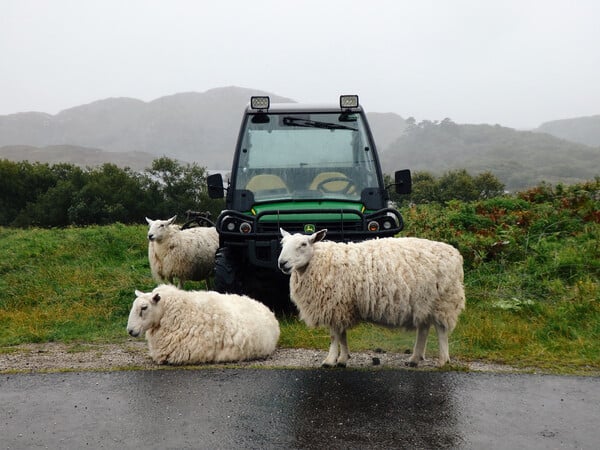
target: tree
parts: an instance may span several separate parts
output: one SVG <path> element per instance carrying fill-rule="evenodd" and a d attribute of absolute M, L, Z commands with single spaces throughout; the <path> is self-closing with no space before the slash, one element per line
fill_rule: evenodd
<path fill-rule="evenodd" d="M 90 170 L 87 175 L 87 182 L 74 196 L 68 210 L 69 222 L 79 225 L 90 224 L 105 224 L 115 222 L 130 223 L 143 221 L 146 194 L 138 176 L 129 169 L 122 169 L 113 164 L 106 163 L 99 168 Z"/>
<path fill-rule="evenodd" d="M 208 197 L 206 177 L 206 169 L 195 164 L 189 164 L 183 165 L 173 159 L 162 157 L 153 161 L 151 169 L 146 170 L 158 184 L 157 188 L 162 198 L 162 207 L 159 215 L 163 217 L 181 214 L 188 210 L 204 211 L 210 210 L 214 215 L 221 210 L 222 202 L 215 202 Z"/>
<path fill-rule="evenodd" d="M 505 187 L 496 176 L 489 171 L 481 173 L 474 178 L 474 184 L 479 194 L 479 199 L 486 199 L 496 197 L 503 195 L 505 191 Z"/>

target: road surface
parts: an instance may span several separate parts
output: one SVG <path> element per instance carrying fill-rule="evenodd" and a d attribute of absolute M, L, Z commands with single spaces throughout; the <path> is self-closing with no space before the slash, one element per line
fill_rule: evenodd
<path fill-rule="evenodd" d="M 110 372 L 83 372 L 0 375 L 0 448 L 11 449 L 155 448 L 238 449 L 320 448 L 335 449 L 401 448 L 552 449 L 565 448 L 600 449 L 600 378 L 535 375 L 402 370 L 194 369 Z"/>

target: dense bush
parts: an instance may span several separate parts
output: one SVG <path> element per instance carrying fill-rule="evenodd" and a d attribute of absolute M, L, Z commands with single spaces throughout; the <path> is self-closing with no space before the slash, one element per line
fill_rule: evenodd
<path fill-rule="evenodd" d="M 393 189 L 389 189 L 391 199 L 398 204 L 417 204 L 437 202 L 446 203 L 452 200 L 472 201 L 500 196 L 504 194 L 504 186 L 491 172 L 484 172 L 472 177 L 465 169 L 446 172 L 441 177 L 436 177 L 428 172 L 416 172 L 412 174 L 412 193 L 408 195 L 397 195 Z M 386 176 L 386 185 L 392 185 L 391 177 Z"/>
<path fill-rule="evenodd" d="M 39 163 L 0 161 L 0 226 L 26 227 L 30 226 L 51 227 L 116 223 L 144 223 L 144 217 L 165 218 L 177 214 L 182 218 L 187 210 L 209 211 L 215 216 L 221 211 L 223 202 L 210 199 L 207 193 L 205 169 L 195 164 L 183 165 L 164 156 L 152 162 L 152 167 L 142 173 L 120 168 L 112 164 L 105 164 L 99 167 L 83 169 L 71 164 L 50 165 Z"/>

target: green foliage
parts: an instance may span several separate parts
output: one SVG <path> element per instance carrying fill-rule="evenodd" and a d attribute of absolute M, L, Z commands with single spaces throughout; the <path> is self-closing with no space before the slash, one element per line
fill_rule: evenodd
<path fill-rule="evenodd" d="M 215 217 L 223 208 L 223 201 L 209 199 L 207 192 L 205 169 L 194 164 L 183 165 L 164 156 L 154 161 L 152 167 L 142 174 L 126 168 L 122 169 L 113 164 L 105 164 L 99 167 L 84 170 L 69 164 L 50 165 L 46 164 L 15 163 L 4 160 L 0 161 L 0 226 L 26 227 L 30 226 L 51 227 L 74 225 L 109 224 L 114 222 L 129 223 L 141 223 L 144 217 L 163 218 L 178 214 L 182 217 L 187 210 L 210 211 Z"/>
<path fill-rule="evenodd" d="M 407 121 L 408 126 L 402 136 L 382 151 L 380 157 L 383 167 L 399 168 L 409 168 L 414 171 L 428 171 L 438 176 L 446 171 L 464 169 L 472 173 L 490 170 L 509 190 L 514 192 L 534 186 L 542 182 L 577 184 L 597 176 L 600 172 L 599 149 L 563 140 L 547 134 L 528 131 L 520 131 L 496 125 L 481 125 L 457 124 L 445 118 L 442 122 L 425 120 L 419 123 Z"/>
<path fill-rule="evenodd" d="M 445 204 L 435 203 L 406 206 L 402 211 L 407 223 L 404 234 L 448 242 L 459 249 L 464 258 L 467 307 L 451 337 L 451 356 L 466 360 L 476 359 L 578 373 L 598 372 L 600 367 L 600 219 L 596 213 L 600 208 L 599 181 L 577 185 L 556 187 L 543 186 L 516 196 L 504 196 L 467 202 L 452 200 Z M 146 225 L 114 225 L 79 228 L 21 230 L 0 227 L 0 347 L 28 342 L 65 341 L 105 341 L 126 340 L 125 325 L 135 289 L 149 290 L 154 286 L 147 261 Z M 412 347 L 415 335 L 364 324 L 351 331 L 348 337 L 353 350 L 406 351 Z M 309 329 L 295 317 L 283 317 L 280 346 L 327 349 L 330 333 L 325 329 Z M 429 357 L 435 357 L 436 344 L 433 332 L 428 349 Z"/>
<path fill-rule="evenodd" d="M 412 194 L 399 196 L 391 188 L 390 193 L 392 200 L 399 204 L 413 203 L 418 204 L 435 202 L 444 203 L 454 200 L 471 201 L 492 198 L 500 196 L 504 194 L 504 186 L 491 172 L 483 172 L 474 177 L 464 169 L 447 172 L 438 178 L 428 172 L 415 172 L 412 176 Z M 386 185 L 390 185 L 392 181 L 389 175 L 386 179 Z"/>
<path fill-rule="evenodd" d="M 10 345 L 25 342 L 68 341 L 77 340 L 110 340 L 124 333 L 128 311 L 134 296 L 133 289 L 145 289 L 153 286 L 147 258 L 146 226 L 129 226 L 116 224 L 108 226 L 97 226 L 46 230 L 42 229 L 25 230 L 0 228 L 0 252 L 4 255 L 0 264 L 0 345 Z"/>
<path fill-rule="evenodd" d="M 406 223 L 406 234 L 449 242 L 460 250 L 465 262 L 465 282 L 467 289 L 467 308 L 455 333 L 455 351 L 468 357 L 504 361 L 519 365 L 555 366 L 563 365 L 599 367 L 600 346 L 596 345 L 600 331 L 600 216 L 600 181 L 595 181 L 577 185 L 552 187 L 544 184 L 513 197 L 506 196 L 472 202 L 450 201 L 446 207 L 439 204 L 413 205 L 402 210 Z"/>

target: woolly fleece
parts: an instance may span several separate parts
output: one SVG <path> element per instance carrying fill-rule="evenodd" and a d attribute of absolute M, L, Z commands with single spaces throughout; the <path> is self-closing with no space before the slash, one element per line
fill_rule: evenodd
<path fill-rule="evenodd" d="M 434 324 L 440 333 L 449 333 L 455 328 L 460 312 L 466 307 L 463 283 L 463 259 L 459 252 L 449 244 L 416 238 L 384 238 L 355 243 L 317 242 L 316 233 L 312 235 L 313 244 L 308 236 L 284 234 L 279 264 L 284 272 L 291 270 L 290 285 L 290 297 L 299 309 L 300 317 L 310 327 L 325 326 L 330 327 L 333 339 L 337 338 L 345 340 L 345 331 L 363 320 L 389 326 L 399 326 L 409 329 L 419 329 L 425 340 L 430 326 Z M 414 363 L 423 358 L 421 350 L 415 347 Z M 450 358 L 440 353 L 440 366 Z M 333 355 L 323 364 L 328 365 L 335 363 Z M 308 246 L 301 246 L 308 240 Z M 346 364 L 342 359 L 339 365 Z M 424 346 L 424 342 L 417 343 Z"/>
<path fill-rule="evenodd" d="M 182 288 L 185 282 L 189 280 L 197 281 L 206 280 L 207 284 L 214 269 L 215 255 L 219 242 L 218 233 L 214 227 L 195 227 L 181 230 L 179 226 L 171 224 L 176 217 L 166 220 L 153 220 L 146 218 L 149 225 L 148 238 L 148 256 L 153 279 L 158 283 L 167 282 L 174 285 L 174 279 L 178 280 L 177 286 Z"/>
<path fill-rule="evenodd" d="M 151 358 L 158 364 L 185 364 L 236 361 L 264 358 L 272 354 L 276 347 L 280 333 L 279 324 L 273 313 L 263 304 L 248 297 L 231 294 L 222 294 L 211 291 L 184 291 L 170 285 L 160 285 L 150 293 L 136 292 L 137 297 L 133 303 L 130 313 L 127 328 L 129 334 L 135 337 L 145 332 Z"/>

